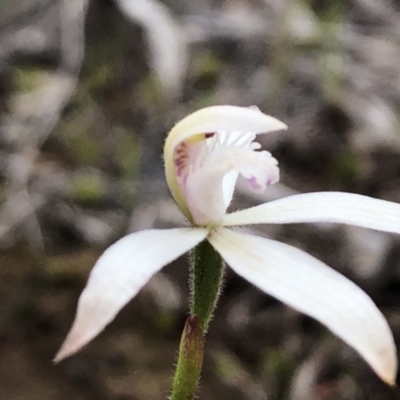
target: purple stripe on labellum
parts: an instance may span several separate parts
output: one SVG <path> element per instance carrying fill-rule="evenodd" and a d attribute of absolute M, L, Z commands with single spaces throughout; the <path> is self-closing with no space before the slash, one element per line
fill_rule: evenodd
<path fill-rule="evenodd" d="M 189 158 L 187 146 L 185 142 L 182 142 L 176 147 L 174 157 L 174 161 L 176 170 L 176 174 L 179 176 L 183 175 L 185 170 L 187 167 L 187 165 Z"/>
<path fill-rule="evenodd" d="M 252 189 L 257 192 L 263 190 L 264 188 L 263 186 L 259 184 L 256 178 L 254 176 L 247 180 L 247 181 Z M 268 182 L 267 183 L 268 185 Z"/>

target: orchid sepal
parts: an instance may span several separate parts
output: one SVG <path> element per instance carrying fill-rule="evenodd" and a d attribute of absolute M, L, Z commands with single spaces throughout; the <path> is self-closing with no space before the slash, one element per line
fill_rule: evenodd
<path fill-rule="evenodd" d="M 252 235 L 237 232 L 224 228 L 212 231 L 208 239 L 211 244 L 233 270 L 248 281 L 263 291 L 295 309 L 318 320 L 359 353 L 382 380 L 390 385 L 394 385 L 397 369 L 397 357 L 395 343 L 389 326 L 385 318 L 367 294 L 354 283 L 319 260 L 301 250 L 281 242 Z"/>
<path fill-rule="evenodd" d="M 183 192 L 177 178 L 177 169 L 175 163 L 175 153 L 177 146 L 186 141 L 195 142 L 205 140 L 206 135 L 221 132 L 228 134 L 235 132 L 251 133 L 255 135 L 267 133 L 274 131 L 287 129 L 287 125 L 275 118 L 268 115 L 264 114 L 254 107 L 248 108 L 224 105 L 219 106 L 214 106 L 202 109 L 191 114 L 176 124 L 169 133 L 166 140 L 164 148 L 164 156 L 166 180 L 172 195 L 179 208 L 188 220 L 193 224 L 200 225 L 195 219 L 191 210 L 190 202 Z M 208 221 L 202 225 L 209 225 Z"/>
<path fill-rule="evenodd" d="M 338 192 L 317 192 L 293 195 L 229 214 L 224 217 L 223 226 L 237 226 L 259 224 L 320 223 L 340 223 L 387 232 L 400 233 L 400 204 L 357 194 Z"/>
<path fill-rule="evenodd" d="M 201 228 L 176 228 L 167 230 L 147 230 L 133 233 L 122 238 L 107 249 L 99 259 L 92 270 L 87 284 L 79 299 L 77 312 L 72 328 L 56 356 L 54 361 L 58 362 L 78 351 L 102 331 L 107 324 L 113 320 L 115 316 L 126 303 L 131 300 L 157 271 L 189 250 L 205 239 L 209 230 Z"/>

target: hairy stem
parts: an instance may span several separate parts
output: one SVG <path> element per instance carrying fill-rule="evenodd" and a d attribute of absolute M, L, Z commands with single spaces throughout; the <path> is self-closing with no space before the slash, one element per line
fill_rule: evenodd
<path fill-rule="evenodd" d="M 224 269 L 224 263 L 220 256 L 207 241 L 203 241 L 191 252 L 191 306 L 190 313 L 198 317 L 199 323 L 204 335 L 207 332 L 209 323 L 213 315 L 221 290 L 221 286 Z"/>
<path fill-rule="evenodd" d="M 203 334 L 198 323 L 198 319 L 194 316 L 188 315 L 182 335 L 179 350 L 179 355 L 173 382 L 170 400 L 192 400 L 197 386 L 201 371 L 203 358 Z"/>
<path fill-rule="evenodd" d="M 180 343 L 178 360 L 172 386 L 172 391 L 170 400 L 193 400 L 199 380 L 201 372 L 203 357 L 204 337 L 206 333 L 221 291 L 221 286 L 224 268 L 224 263 L 219 255 L 206 240 L 197 246 L 192 252 L 190 261 L 191 265 L 191 277 L 190 281 L 191 291 L 191 295 L 190 314 L 187 319 L 185 324 Z"/>

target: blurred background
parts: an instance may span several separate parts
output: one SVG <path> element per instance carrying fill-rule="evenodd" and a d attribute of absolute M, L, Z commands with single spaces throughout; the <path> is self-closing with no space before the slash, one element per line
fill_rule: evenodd
<path fill-rule="evenodd" d="M 167 398 L 180 335 L 187 310 L 187 264 L 183 257 L 154 278 L 99 337 L 77 355 L 56 366 L 51 361 L 70 327 L 80 292 L 96 259 L 107 246 L 128 232 L 146 228 L 179 226 L 184 222 L 171 199 L 164 182 L 161 152 L 166 133 L 180 118 L 201 107 L 219 104 L 254 106 L 288 123 L 290 131 L 261 137 L 264 146 L 280 161 L 281 183 L 269 188 L 264 195 L 253 195 L 240 183 L 234 205 L 243 207 L 301 192 L 328 190 L 348 191 L 400 202 L 400 3 L 395 0 L 68 0 L 0 0 L 0 400 L 154 400 Z M 263 294 L 228 270 L 223 294 L 208 337 L 199 399 L 262 400 L 387 400 L 400 398 L 399 390 L 386 388 L 358 356 L 319 324 Z M 356 228 L 316 224 L 261 227 L 259 233 L 293 244 L 318 257 L 359 284 L 373 298 L 387 318 L 400 345 L 400 237 Z"/>

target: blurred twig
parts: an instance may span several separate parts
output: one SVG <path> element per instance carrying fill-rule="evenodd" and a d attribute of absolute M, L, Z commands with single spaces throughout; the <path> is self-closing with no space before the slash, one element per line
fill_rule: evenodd
<path fill-rule="evenodd" d="M 144 28 L 148 41 L 151 59 L 151 63 L 157 75 L 166 96 L 170 98 L 174 98 L 178 95 L 184 80 L 188 59 L 187 47 L 182 30 L 178 23 L 173 18 L 168 9 L 156 0 L 116 0 L 119 7 L 127 18 L 139 24 Z"/>
<path fill-rule="evenodd" d="M 84 22 L 87 0 L 63 0 L 60 4 L 59 16 L 60 24 L 60 38 L 61 54 L 57 70 L 50 72 L 43 72 L 41 81 L 34 89 L 28 92 L 13 94 L 9 102 L 10 111 L 2 118 L 0 126 L 1 138 L 9 148 L 13 149 L 13 154 L 9 159 L 6 171 L 9 184 L 7 190 L 8 199 L 0 211 L 0 243 L 5 238 L 6 234 L 22 223 L 26 222 L 25 229 L 29 241 L 34 248 L 43 248 L 40 228 L 35 216 L 35 211 L 40 204 L 32 200 L 29 188 L 29 181 L 35 167 L 35 162 L 41 147 L 53 130 L 58 121 L 65 106 L 69 101 L 75 90 L 84 52 Z M 12 204 L 12 213 L 7 207 Z"/>

